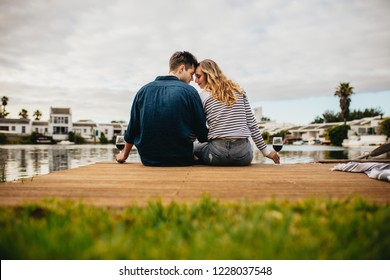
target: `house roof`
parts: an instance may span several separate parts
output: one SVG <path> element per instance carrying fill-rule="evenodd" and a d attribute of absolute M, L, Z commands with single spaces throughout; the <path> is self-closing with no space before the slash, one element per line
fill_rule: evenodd
<path fill-rule="evenodd" d="M 49 123 L 46 121 L 33 121 L 32 124 L 34 126 L 40 126 L 38 125 L 47 126 Z"/>
<path fill-rule="evenodd" d="M 50 114 L 56 114 L 71 115 L 71 109 L 69 108 L 55 108 L 51 107 L 50 110 Z"/>
<path fill-rule="evenodd" d="M 96 127 L 96 124 L 90 123 L 73 123 L 73 127 Z"/>
<path fill-rule="evenodd" d="M 94 123 L 73 123 L 73 127 L 95 127 L 98 126 Z"/>
<path fill-rule="evenodd" d="M 28 124 L 30 123 L 30 119 L 12 119 L 4 118 L 0 118 L 0 124 Z"/>
<path fill-rule="evenodd" d="M 96 127 L 97 125 L 96 123 L 91 120 L 80 120 L 78 121 L 73 123 L 73 126 L 80 127 Z"/>

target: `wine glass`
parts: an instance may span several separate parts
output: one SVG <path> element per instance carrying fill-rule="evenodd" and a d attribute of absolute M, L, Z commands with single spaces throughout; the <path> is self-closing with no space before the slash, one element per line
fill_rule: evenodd
<path fill-rule="evenodd" d="M 124 149 L 125 145 L 125 140 L 123 135 L 119 135 L 117 136 L 116 137 L 116 143 L 115 141 L 116 146 L 120 151 L 120 152 Z"/>
<path fill-rule="evenodd" d="M 274 137 L 273 140 L 273 149 L 277 152 L 281 151 L 283 147 L 283 141 L 282 137 Z"/>

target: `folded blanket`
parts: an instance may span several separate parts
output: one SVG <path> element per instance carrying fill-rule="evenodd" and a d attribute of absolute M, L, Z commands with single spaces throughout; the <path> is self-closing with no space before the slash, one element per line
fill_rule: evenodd
<path fill-rule="evenodd" d="M 365 173 L 371 178 L 384 181 L 390 182 L 390 164 L 386 163 L 374 162 L 350 162 L 348 163 L 340 163 L 331 169 L 332 171 L 336 171 L 355 172 Z"/>

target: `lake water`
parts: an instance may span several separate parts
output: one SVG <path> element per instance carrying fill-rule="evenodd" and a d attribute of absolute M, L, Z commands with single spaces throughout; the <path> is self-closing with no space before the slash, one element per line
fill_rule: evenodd
<path fill-rule="evenodd" d="M 37 175 L 44 174 L 66 169 L 74 168 L 103 161 L 115 161 L 115 155 L 119 152 L 114 145 L 0 145 L 0 182 L 12 181 L 16 179 L 33 177 Z M 368 147 L 348 148 L 314 145 L 285 145 L 280 153 L 281 163 L 286 164 L 310 162 L 326 159 L 351 159 L 369 152 L 376 147 Z M 254 156 L 253 162 L 257 163 L 274 164 L 271 160 L 264 158 L 260 152 L 256 150 Z M 140 162 L 139 154 L 133 149 L 127 161 L 128 162 Z M 268 148 L 272 151 L 272 145 Z"/>

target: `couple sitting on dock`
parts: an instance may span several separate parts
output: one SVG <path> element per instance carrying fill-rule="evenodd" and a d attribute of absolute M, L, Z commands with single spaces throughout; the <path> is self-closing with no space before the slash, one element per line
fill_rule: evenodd
<path fill-rule="evenodd" d="M 115 157 L 118 163 L 125 162 L 133 146 L 137 147 L 142 163 L 148 166 L 187 166 L 197 164 L 232 166 L 241 166 L 250 165 L 253 158 L 252 146 L 249 140 L 250 136 L 258 148 L 265 157 L 272 159 L 275 163 L 279 163 L 279 155 L 274 151 L 269 151 L 263 139 L 245 93 L 241 87 L 227 78 L 214 61 L 207 59 L 198 63 L 195 57 L 189 52 L 174 52 L 169 61 L 169 75 L 156 77 L 156 80 L 142 87 L 136 95 L 132 105 L 129 124 L 125 134 L 125 149 Z M 195 88 L 189 85 L 193 78 L 194 73 L 201 91 L 198 93 Z"/>

